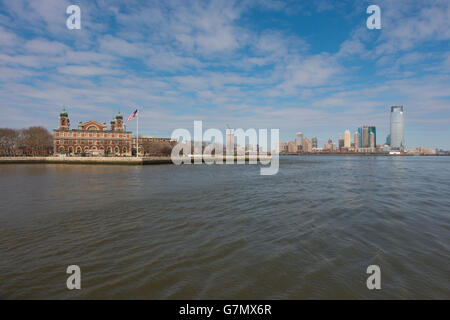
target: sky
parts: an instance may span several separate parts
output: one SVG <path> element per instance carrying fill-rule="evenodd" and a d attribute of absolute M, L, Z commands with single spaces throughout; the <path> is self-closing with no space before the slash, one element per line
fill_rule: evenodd
<path fill-rule="evenodd" d="M 381 0 L 367 1 L 314 1 L 228 0 L 204 1 L 70 0 L 0 0 L 0 127 L 21 128 L 39 124 L 51 130 L 57 128 L 59 113 L 65 106 L 74 129 L 79 121 L 95 120 L 109 123 L 119 110 L 126 117 L 137 108 L 140 114 L 139 134 L 168 138 L 176 128 L 185 128 L 193 132 L 193 120 L 203 120 L 203 129 L 212 128 L 278 128 L 281 141 L 294 140 L 296 132 L 303 132 L 304 137 L 318 137 L 321 146 L 330 138 L 336 142 L 348 128 L 353 134 L 361 125 L 375 125 L 377 129 L 377 143 L 383 143 L 389 131 L 390 106 L 403 104 L 405 112 L 405 138 L 408 148 L 423 147 L 450 149 L 450 1 Z M 68 5 L 78 5 L 81 10 L 81 30 L 69 30 L 66 25 Z M 381 29 L 367 29 L 367 6 L 375 4 L 381 8 Z M 135 131 L 135 119 L 126 128 Z"/>

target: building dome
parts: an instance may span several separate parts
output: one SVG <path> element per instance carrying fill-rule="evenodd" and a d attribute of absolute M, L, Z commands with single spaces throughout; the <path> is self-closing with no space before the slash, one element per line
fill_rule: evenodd
<path fill-rule="evenodd" d="M 61 111 L 60 116 L 63 116 L 67 117 L 68 115 L 68 114 L 65 109 L 65 108 Z"/>
<path fill-rule="evenodd" d="M 123 119 L 123 117 L 120 113 L 120 110 L 116 116 L 116 119 Z"/>

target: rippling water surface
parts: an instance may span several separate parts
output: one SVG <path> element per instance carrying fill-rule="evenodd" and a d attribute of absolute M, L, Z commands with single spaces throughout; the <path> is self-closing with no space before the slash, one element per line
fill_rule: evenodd
<path fill-rule="evenodd" d="M 259 166 L 242 165 L 128 166 L 73 165 L 0 165 L 0 299 L 30 298 L 183 299 L 303 299 L 450 298 L 450 157 L 291 156 L 281 158 L 279 174 L 272 176 L 259 176 Z M 381 290 L 371 291 L 366 288 L 366 267 L 375 263 L 381 267 Z M 82 289 L 69 291 L 66 287 L 66 267 L 72 264 L 80 265 Z"/>

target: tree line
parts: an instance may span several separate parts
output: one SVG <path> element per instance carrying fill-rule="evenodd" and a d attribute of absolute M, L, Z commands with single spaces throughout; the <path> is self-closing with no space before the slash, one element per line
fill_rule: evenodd
<path fill-rule="evenodd" d="M 45 156 L 53 153 L 53 140 L 52 136 L 48 130 L 40 126 L 33 126 L 28 128 L 22 129 L 0 128 L 0 156 L 20 156 L 24 155 L 37 156 Z"/>

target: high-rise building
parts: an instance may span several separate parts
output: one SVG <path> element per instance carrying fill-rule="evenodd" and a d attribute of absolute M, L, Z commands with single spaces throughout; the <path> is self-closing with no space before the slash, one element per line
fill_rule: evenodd
<path fill-rule="evenodd" d="M 365 148 L 369 147 L 370 142 L 369 135 L 369 126 L 363 126 L 362 129 L 362 147 Z"/>
<path fill-rule="evenodd" d="M 391 144 L 391 136 L 389 133 L 387 137 L 386 136 L 386 140 L 385 144 L 390 146 Z"/>
<path fill-rule="evenodd" d="M 317 137 L 313 137 L 312 140 L 312 148 L 317 148 L 318 146 L 318 142 Z"/>
<path fill-rule="evenodd" d="M 297 132 L 296 137 L 296 143 L 299 149 L 301 149 L 303 144 L 303 136 L 302 132 Z"/>
<path fill-rule="evenodd" d="M 235 149 L 234 140 L 234 130 L 230 129 L 227 129 L 226 134 L 226 151 L 229 153 L 234 154 L 234 147 Z"/>
<path fill-rule="evenodd" d="M 299 152 L 298 151 L 298 147 L 297 143 L 293 141 L 289 141 L 288 144 L 288 152 L 293 153 Z"/>
<path fill-rule="evenodd" d="M 338 141 L 338 147 L 339 149 L 344 148 L 344 144 L 345 142 L 343 138 L 341 136 Z"/>
<path fill-rule="evenodd" d="M 310 139 L 306 138 L 303 141 L 303 152 L 312 152 L 312 141 Z"/>
<path fill-rule="evenodd" d="M 405 146 L 404 133 L 404 117 L 403 106 L 392 106 L 390 116 L 390 140 L 391 144 L 390 145 L 392 149 L 404 150 Z"/>
<path fill-rule="evenodd" d="M 331 152 L 334 148 L 333 149 L 333 144 L 331 139 L 329 139 L 327 144 L 324 145 L 324 150 L 331 150 Z"/>
<path fill-rule="evenodd" d="M 360 144 L 360 136 L 359 132 L 355 132 L 354 135 L 354 145 L 356 150 L 361 147 Z"/>
<path fill-rule="evenodd" d="M 358 128 L 359 138 L 360 142 L 358 147 L 361 148 L 375 148 L 376 146 L 376 128 L 377 127 L 373 126 L 364 125 L 363 127 Z"/>
<path fill-rule="evenodd" d="M 350 148 L 351 146 L 351 135 L 349 130 L 345 130 L 344 135 L 344 147 L 346 148 Z"/>
<path fill-rule="evenodd" d="M 371 148 L 375 148 L 376 146 L 376 127 L 374 126 L 369 126 L 369 143 L 370 141 L 369 147 Z M 373 134 L 373 139 L 372 137 Z"/>

